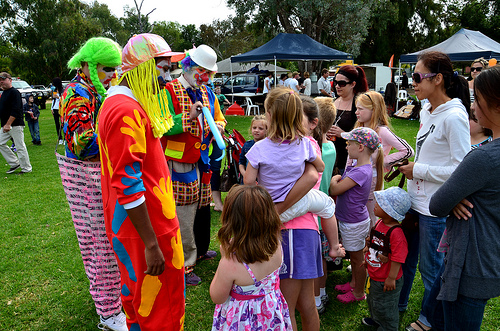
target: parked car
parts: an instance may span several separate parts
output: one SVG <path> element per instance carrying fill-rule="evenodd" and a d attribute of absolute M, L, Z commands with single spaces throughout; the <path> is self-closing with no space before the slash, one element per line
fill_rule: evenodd
<path fill-rule="evenodd" d="M 227 94 L 247 92 L 252 93 L 263 93 L 264 80 L 266 77 L 266 73 L 245 73 L 243 74 L 239 74 L 229 78 L 225 81 L 221 88 L 221 93 L 225 95 Z M 256 97 L 254 100 L 257 102 L 263 102 L 264 98 L 263 97 Z M 244 98 L 234 98 L 239 104 L 243 103 Z M 231 99 L 228 95 L 228 99 L 231 100 Z"/>
<path fill-rule="evenodd" d="M 33 88 L 42 92 L 44 97 L 45 96 L 48 100 L 51 97 L 52 93 L 51 89 L 42 85 L 33 85 Z"/>
<path fill-rule="evenodd" d="M 30 94 L 34 96 L 35 102 L 39 107 L 41 109 L 45 109 L 46 105 L 47 97 L 45 97 L 42 91 L 35 89 L 31 86 L 25 81 L 17 79 L 13 79 L 12 82 L 12 86 L 18 90 L 21 94 L 23 105 L 27 102 L 26 99 L 26 95 Z"/>

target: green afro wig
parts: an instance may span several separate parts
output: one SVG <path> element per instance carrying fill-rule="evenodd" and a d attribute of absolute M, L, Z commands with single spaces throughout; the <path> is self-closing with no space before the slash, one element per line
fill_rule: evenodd
<path fill-rule="evenodd" d="M 105 88 L 99 80 L 97 72 L 97 65 L 100 64 L 104 66 L 115 67 L 121 65 L 121 47 L 114 41 L 108 38 L 100 37 L 96 37 L 88 40 L 73 57 L 69 61 L 67 66 L 71 69 L 76 69 L 81 68 L 83 62 L 87 62 L 89 66 L 90 79 L 97 91 L 102 96 L 104 96 L 106 92 Z"/>

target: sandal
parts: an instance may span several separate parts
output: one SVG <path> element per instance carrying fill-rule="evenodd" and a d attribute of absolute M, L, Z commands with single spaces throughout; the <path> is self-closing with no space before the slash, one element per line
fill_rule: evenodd
<path fill-rule="evenodd" d="M 360 298 L 359 299 L 354 296 L 353 292 L 348 292 L 344 294 L 342 294 L 337 296 L 337 298 L 341 303 L 348 304 L 353 302 L 362 301 L 366 299 L 366 295 L 364 295 Z"/>
<path fill-rule="evenodd" d="M 426 326 L 417 320 L 418 321 L 416 321 L 405 328 L 406 331 L 427 331 L 431 330 L 431 328 Z"/>
<path fill-rule="evenodd" d="M 347 282 L 347 283 L 339 285 L 337 285 L 334 287 L 335 291 L 339 292 L 343 294 L 354 291 L 352 290 L 354 289 L 350 286 L 350 282 Z"/>

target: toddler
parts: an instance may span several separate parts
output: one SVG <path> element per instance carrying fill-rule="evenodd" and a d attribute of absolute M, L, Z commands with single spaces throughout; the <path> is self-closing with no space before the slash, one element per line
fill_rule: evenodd
<path fill-rule="evenodd" d="M 399 318 L 398 301 L 403 284 L 401 264 L 405 262 L 408 251 L 406 238 L 399 223 L 403 220 L 411 205 L 409 193 L 398 187 L 392 187 L 382 191 L 374 191 L 375 203 L 374 214 L 381 218 L 372 229 L 365 250 L 365 263 L 369 276 L 366 289 L 367 295 L 367 301 L 371 317 L 363 318 L 362 323 L 369 326 L 377 326 L 381 330 L 398 330 Z"/>
<path fill-rule="evenodd" d="M 240 154 L 239 167 L 238 165 L 242 180 L 245 174 L 248 161 L 246 155 L 256 142 L 264 139 L 267 135 L 267 123 L 266 119 L 264 115 L 257 115 L 252 118 L 250 129 L 249 128 L 250 133 L 253 137 L 253 140 L 249 140 L 244 143 L 242 150 Z"/>

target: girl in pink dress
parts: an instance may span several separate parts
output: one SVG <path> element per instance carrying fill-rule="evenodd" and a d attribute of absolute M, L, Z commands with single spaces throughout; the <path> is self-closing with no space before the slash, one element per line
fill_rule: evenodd
<path fill-rule="evenodd" d="M 212 300 L 216 305 L 213 320 L 212 330 L 255 330 L 292 331 L 292 325 L 287 304 L 280 290 L 280 284 L 279 273 L 282 262 L 281 237 L 280 233 L 281 222 L 269 193 L 260 186 L 248 186 L 244 185 L 232 187 L 226 198 L 221 216 L 222 226 L 218 233 L 220 243 L 221 259 L 215 275 L 210 287 L 210 293 Z"/>

